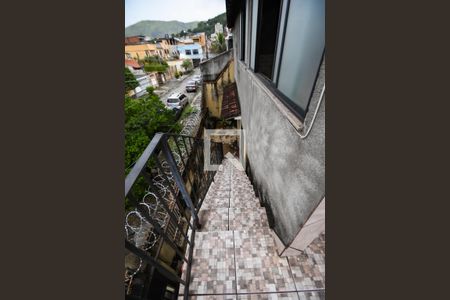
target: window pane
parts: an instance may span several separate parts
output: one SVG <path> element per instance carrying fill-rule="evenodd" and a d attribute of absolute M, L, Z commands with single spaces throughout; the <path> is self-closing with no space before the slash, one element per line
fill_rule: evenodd
<path fill-rule="evenodd" d="M 325 46 L 325 0 L 298 0 L 290 2 L 282 57 L 278 82 L 278 89 L 305 112 L 306 110 Z"/>
<path fill-rule="evenodd" d="M 258 10 L 258 0 L 254 0 L 252 1 L 251 20 L 251 32 L 250 53 L 250 59 L 249 57 L 250 63 L 250 67 L 253 71 L 255 68 L 255 56 L 256 42 L 257 30 Z"/>
<path fill-rule="evenodd" d="M 263 74 L 268 78 L 272 80 L 273 76 L 273 66 L 275 54 L 275 48 L 277 39 L 279 16 L 281 4 L 281 0 L 259 0 L 260 12 L 258 23 L 257 43 L 255 57 L 255 71 Z"/>

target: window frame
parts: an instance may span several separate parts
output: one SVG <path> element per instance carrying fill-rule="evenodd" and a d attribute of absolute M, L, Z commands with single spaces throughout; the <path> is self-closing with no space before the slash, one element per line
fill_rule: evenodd
<path fill-rule="evenodd" d="M 294 114 L 303 123 L 308 113 L 312 97 L 317 87 L 317 80 L 319 76 L 320 70 L 324 60 L 326 47 L 324 47 L 318 67 L 316 71 L 313 85 L 305 109 L 301 107 L 294 102 L 281 91 L 278 88 L 278 83 L 281 67 L 281 63 L 283 55 L 284 44 L 290 5 L 291 0 L 281 0 L 280 14 L 278 23 L 276 43 L 274 53 L 274 64 L 272 74 L 273 79 L 268 78 L 263 74 L 256 71 L 257 69 L 256 57 L 258 54 L 258 45 L 260 41 L 261 28 L 260 23 L 262 5 L 261 7 L 260 0 L 255 0 L 259 3 L 257 8 L 258 14 L 256 24 L 257 25 L 256 32 L 257 33 L 255 41 L 255 45 L 250 45 L 251 49 L 255 49 L 254 56 L 250 55 L 250 60 L 248 67 L 265 86 L 288 108 L 290 112 Z M 251 25 L 253 21 L 253 14 L 248 21 Z M 253 60 L 254 70 L 251 66 Z"/>
<path fill-rule="evenodd" d="M 199 55 L 199 50 L 197 49 L 193 49 L 192 52 L 193 55 Z M 198 53 L 195 53 L 196 52 Z"/>
<path fill-rule="evenodd" d="M 192 54 L 190 49 L 185 49 L 185 55 L 192 55 Z M 188 54 L 188 52 L 189 52 L 189 53 Z"/>
<path fill-rule="evenodd" d="M 247 1 L 242 1 L 243 5 L 242 3 L 240 18 L 240 61 L 244 62 L 245 64 L 245 57 L 246 45 L 245 41 L 246 37 L 246 22 L 247 24 L 246 13 Z"/>

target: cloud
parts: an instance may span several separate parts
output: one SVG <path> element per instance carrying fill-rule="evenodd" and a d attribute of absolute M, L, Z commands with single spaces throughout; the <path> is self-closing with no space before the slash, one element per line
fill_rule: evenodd
<path fill-rule="evenodd" d="M 203 21 L 213 17 L 226 11 L 225 4 L 225 0 L 125 0 L 125 26 L 128 26 L 143 20 L 161 20 L 168 21 L 175 20 L 184 22 L 199 21 Z"/>

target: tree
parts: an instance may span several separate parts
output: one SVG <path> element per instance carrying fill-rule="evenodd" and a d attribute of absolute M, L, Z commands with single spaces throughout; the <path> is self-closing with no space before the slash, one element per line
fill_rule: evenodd
<path fill-rule="evenodd" d="M 185 59 L 182 64 L 181 66 L 186 70 L 184 71 L 186 71 L 191 68 L 192 68 L 193 64 L 192 66 L 192 63 L 190 59 Z"/>
<path fill-rule="evenodd" d="M 223 33 L 218 33 L 217 35 L 217 39 L 212 43 L 211 47 L 211 51 L 215 53 L 221 53 L 225 51 L 226 51 L 226 46 L 225 39 Z"/>
<path fill-rule="evenodd" d="M 127 67 L 125 67 L 125 91 L 126 93 L 130 91 L 130 90 L 134 90 L 139 84 L 135 77 Z"/>
<path fill-rule="evenodd" d="M 144 98 L 133 99 L 125 96 L 125 167 L 127 172 L 144 151 L 156 132 L 168 132 L 173 130 L 178 131 L 179 129 L 175 119 L 175 113 L 165 107 L 156 94 L 152 93 Z"/>
<path fill-rule="evenodd" d="M 148 56 L 143 60 L 140 62 L 144 64 L 144 70 L 147 72 L 158 72 L 163 73 L 169 68 L 168 63 L 158 56 Z"/>

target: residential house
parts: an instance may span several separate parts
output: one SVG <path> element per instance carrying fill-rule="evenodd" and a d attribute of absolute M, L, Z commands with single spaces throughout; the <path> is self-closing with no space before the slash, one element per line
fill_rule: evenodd
<path fill-rule="evenodd" d="M 274 0 L 251 0 L 243 1 L 227 0 L 227 27 L 232 28 L 235 77 L 239 99 L 242 128 L 245 132 L 245 154 L 247 161 L 247 172 L 251 177 L 260 199 L 264 204 L 270 216 L 269 220 L 278 240 L 279 254 L 288 255 L 303 250 L 325 230 L 325 107 L 323 103 L 325 99 L 325 0 L 300 0 L 296 1 Z"/>
<path fill-rule="evenodd" d="M 257 190 L 271 217 L 271 224 L 279 241 L 279 253 L 285 255 L 306 248 L 310 242 L 324 231 L 325 185 L 325 134 L 324 130 L 325 108 L 322 104 L 325 98 L 324 21 L 324 1 L 320 0 L 313 3 L 301 0 L 301 4 L 284 1 L 259 1 L 246 1 L 243 6 L 237 1 L 227 1 L 227 17 L 228 27 L 232 29 L 233 55 L 225 54 L 216 57 L 202 64 L 201 68 L 204 79 L 204 92 L 205 102 L 211 117 L 224 118 L 223 111 L 227 103 L 223 103 L 226 88 L 234 80 L 222 81 L 226 84 L 216 84 L 218 80 L 230 71 L 229 61 L 234 64 L 234 78 L 237 87 L 238 103 L 233 106 L 240 109 L 240 126 L 245 132 L 245 154 L 249 173 Z M 252 16 L 253 11 L 261 14 Z M 300 32 L 297 28 L 306 28 Z"/>
<path fill-rule="evenodd" d="M 194 67 L 198 66 L 199 64 L 203 59 L 203 51 L 201 45 L 196 43 L 192 43 L 194 44 L 181 45 L 177 47 L 177 49 L 180 54 L 180 59 L 184 60 L 185 59 L 191 59 L 193 63 Z"/>
<path fill-rule="evenodd" d="M 160 52 L 156 45 L 151 43 L 143 43 L 145 44 L 125 45 L 125 58 L 128 59 L 132 59 L 139 60 L 143 59 L 147 56 L 155 56 L 160 55 Z"/>
<path fill-rule="evenodd" d="M 215 26 L 215 33 L 217 34 L 222 33 L 222 34 L 224 33 L 223 29 L 223 25 L 219 23 L 216 23 Z"/>
<path fill-rule="evenodd" d="M 139 36 L 135 36 L 125 37 L 125 45 L 133 45 L 147 43 L 151 40 L 151 38 L 147 36 L 141 35 L 137 35 Z"/>
<path fill-rule="evenodd" d="M 135 192 L 140 192 L 140 206 L 136 200 L 134 215 L 140 222 L 126 221 L 126 236 L 125 279 L 127 295 L 139 299 L 249 298 L 260 299 L 325 299 L 325 0 L 226 0 L 227 27 L 231 28 L 233 48 L 199 64 L 203 78 L 203 108 L 196 122 L 206 129 L 242 129 L 228 131 L 222 130 L 190 136 L 159 134 L 153 138 L 146 150 L 125 180 L 125 197 L 136 199 Z M 138 181 L 139 177 L 153 183 L 144 191 Z M 164 160 L 149 171 L 148 162 L 153 159 Z M 139 206 L 156 207 L 160 202 L 164 208 L 149 211 Z M 188 49 L 186 44 L 177 46 L 183 56 Z M 167 228 L 156 230 L 159 224 L 167 224 Z M 216 165 L 216 169 L 205 168 L 211 163 Z"/>
<path fill-rule="evenodd" d="M 146 93 L 146 88 L 151 86 L 156 87 L 158 86 L 158 74 L 155 72 L 148 73 L 144 71 L 142 66 L 135 60 L 131 60 L 125 59 L 125 67 L 127 67 L 135 77 L 139 84 L 139 86 L 135 88 L 131 95 L 139 97 Z"/>
<path fill-rule="evenodd" d="M 192 36 L 191 35 L 191 39 L 194 41 L 192 42 L 199 44 L 202 48 L 204 53 L 206 53 L 206 35 L 203 31 L 202 33 L 198 33 Z"/>

